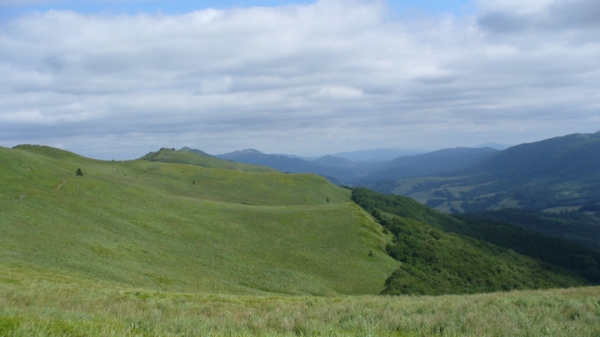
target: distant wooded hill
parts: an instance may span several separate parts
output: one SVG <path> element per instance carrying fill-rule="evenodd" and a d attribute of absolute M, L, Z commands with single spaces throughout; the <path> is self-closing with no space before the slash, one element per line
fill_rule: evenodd
<path fill-rule="evenodd" d="M 442 175 L 431 175 L 374 183 L 371 187 L 381 192 L 405 195 L 447 212 L 470 212 L 517 208 L 542 211 L 556 211 L 577 210 L 582 207 L 592 207 L 600 202 L 600 133 L 593 134 L 575 134 L 512 147 L 494 154 L 482 162 L 467 168 Z"/>

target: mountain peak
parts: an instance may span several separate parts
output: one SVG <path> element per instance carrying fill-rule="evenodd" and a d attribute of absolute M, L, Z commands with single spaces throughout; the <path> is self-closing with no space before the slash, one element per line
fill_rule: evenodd
<path fill-rule="evenodd" d="M 262 152 L 255 149 L 245 149 L 237 152 L 248 154 L 263 154 Z"/>

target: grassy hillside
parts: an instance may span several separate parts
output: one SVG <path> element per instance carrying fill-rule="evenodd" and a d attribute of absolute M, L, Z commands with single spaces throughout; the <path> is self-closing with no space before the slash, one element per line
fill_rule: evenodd
<path fill-rule="evenodd" d="M 469 293 L 517 289 L 529 289 L 600 284 L 600 253 L 587 248 L 552 239 L 509 225 L 465 218 L 455 218 L 426 207 L 407 197 L 382 195 L 363 188 L 353 190 L 352 199 L 367 210 L 395 236 L 396 240 L 387 246 L 388 253 L 403 264 L 386 281 L 385 294 L 426 294 Z"/>
<path fill-rule="evenodd" d="M 311 294 L 375 294 L 381 291 L 385 279 L 398 264 L 383 252 L 387 238 L 369 216 L 349 200 L 350 191 L 338 187 L 317 176 L 276 173 L 241 172 L 237 169 L 209 168 L 196 165 L 167 163 L 144 160 L 109 162 L 87 159 L 68 152 L 41 146 L 21 146 L 14 149 L 0 148 L 0 258 L 0 266 L 9 273 L 19 273 L 25 270 L 40 270 L 40 275 L 67 275 L 71 278 L 100 280 L 114 285 L 187 292 L 254 294 L 262 293 Z M 81 169 L 83 176 L 76 176 L 77 169 Z"/>

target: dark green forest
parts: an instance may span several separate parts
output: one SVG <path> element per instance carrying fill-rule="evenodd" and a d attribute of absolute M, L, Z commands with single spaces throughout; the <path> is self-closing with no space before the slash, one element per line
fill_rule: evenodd
<path fill-rule="evenodd" d="M 369 212 L 395 239 L 386 248 L 387 253 L 403 264 L 386 280 L 384 294 L 424 294 L 428 295 L 469 293 L 576 286 L 600 283 L 600 253 L 590 248 L 543 235 L 521 228 L 503 223 L 463 216 L 450 216 L 434 210 L 406 197 L 380 194 L 364 188 L 355 188 L 351 199 Z"/>
<path fill-rule="evenodd" d="M 539 212 L 541 211 L 518 209 L 504 209 L 500 210 L 469 213 L 468 217 L 507 223 L 549 236 L 560 238 L 572 242 L 587 246 L 596 250 L 600 250 L 600 217 L 597 209 L 599 205 L 594 204 L 590 205 L 585 205 L 574 211 L 565 211 L 557 213 Z"/>

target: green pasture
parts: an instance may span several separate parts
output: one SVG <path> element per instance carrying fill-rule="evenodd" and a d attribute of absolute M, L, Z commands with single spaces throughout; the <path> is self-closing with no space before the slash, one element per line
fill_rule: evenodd
<path fill-rule="evenodd" d="M 1 168 L 0 265 L 30 265 L 128 286 L 138 286 L 159 290 L 247 294 L 270 293 L 301 294 L 376 294 L 382 291 L 384 280 L 398 264 L 383 251 L 388 238 L 370 217 L 349 200 L 350 191 L 338 187 L 315 175 L 292 175 L 281 173 L 248 173 L 233 169 L 217 169 L 185 164 L 175 164 L 140 160 L 120 162 L 95 161 L 47 147 L 28 146 L 15 149 L 0 149 Z M 76 176 L 77 169 L 81 169 L 83 176 Z"/>

